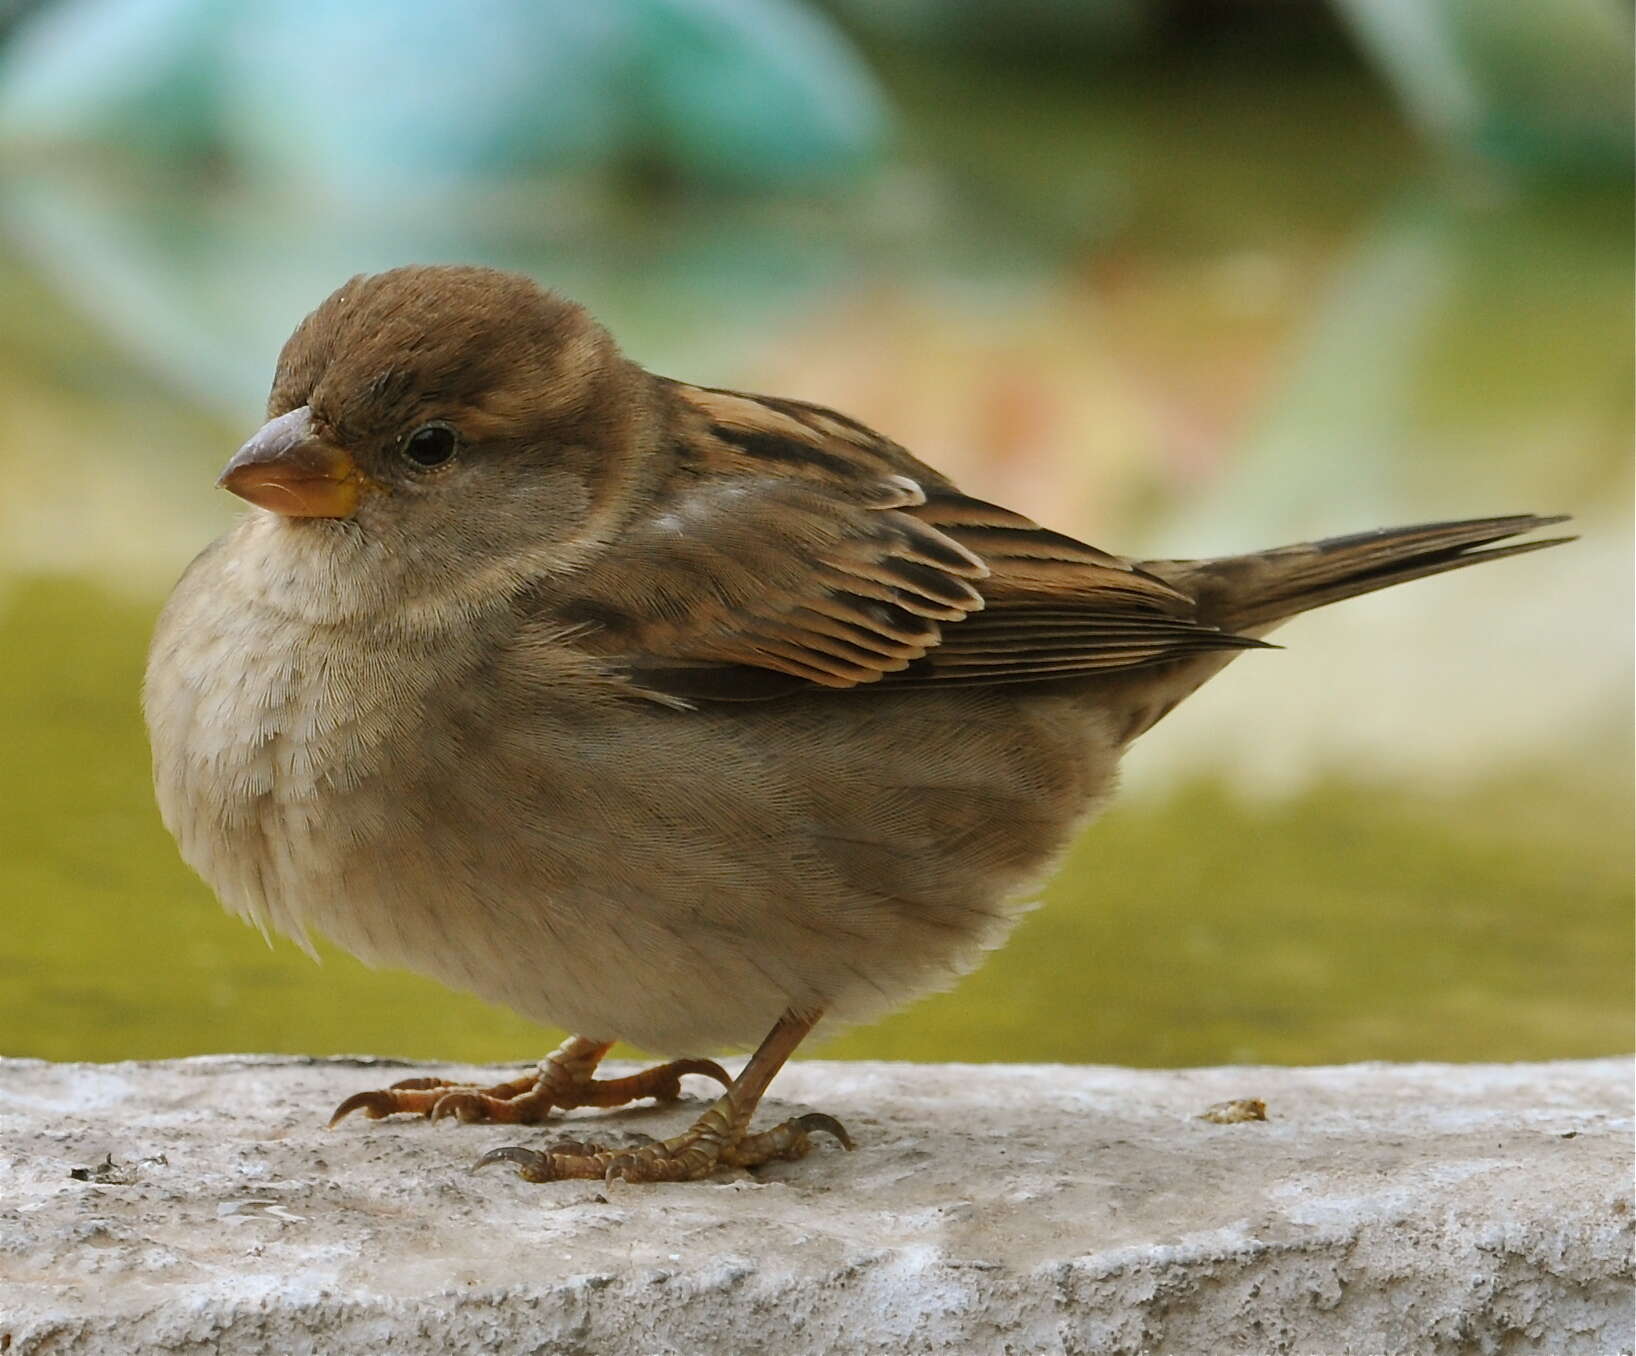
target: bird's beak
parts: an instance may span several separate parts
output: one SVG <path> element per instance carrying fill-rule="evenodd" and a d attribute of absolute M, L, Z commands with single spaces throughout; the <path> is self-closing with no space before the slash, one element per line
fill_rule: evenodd
<path fill-rule="evenodd" d="M 269 421 L 237 451 L 221 473 L 217 484 L 262 508 L 290 517 L 348 518 L 355 512 L 361 490 L 369 483 L 348 452 L 322 439 L 314 430 L 310 408 L 303 406 Z"/>

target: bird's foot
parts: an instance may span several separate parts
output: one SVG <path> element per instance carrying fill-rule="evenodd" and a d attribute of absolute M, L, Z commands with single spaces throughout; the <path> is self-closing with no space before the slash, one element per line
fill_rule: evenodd
<path fill-rule="evenodd" d="M 616 1148 L 589 1142 L 564 1140 L 539 1151 L 513 1145 L 487 1152 L 474 1167 L 509 1161 L 527 1180 L 614 1179 L 641 1182 L 699 1180 L 724 1167 L 753 1167 L 771 1161 L 801 1159 L 810 1149 L 810 1133 L 823 1130 L 851 1150 L 852 1140 L 837 1120 L 819 1113 L 806 1114 L 752 1135 L 747 1127 L 768 1083 L 820 1016 L 818 1011 L 787 1011 L 733 1080 L 710 1060 L 677 1060 L 622 1079 L 595 1080 L 593 1073 L 612 1043 L 572 1036 L 540 1065 L 538 1074 L 485 1088 L 432 1078 L 407 1079 L 386 1089 L 356 1094 L 339 1105 L 330 1124 L 359 1109 L 373 1119 L 405 1111 L 435 1118 L 454 1116 L 463 1121 L 535 1122 L 553 1110 L 584 1106 L 613 1107 L 642 1097 L 677 1098 L 681 1076 L 694 1072 L 716 1078 L 728 1089 L 688 1131 L 665 1141 L 647 1140 Z"/>
<path fill-rule="evenodd" d="M 487 1087 L 427 1077 L 402 1080 L 387 1088 L 355 1093 L 340 1104 L 330 1118 L 331 1127 L 356 1110 L 375 1120 L 399 1113 L 418 1114 L 432 1120 L 453 1117 L 465 1123 L 482 1122 L 529 1124 L 543 1121 L 554 1111 L 582 1107 L 614 1108 L 645 1097 L 674 1102 L 680 1095 L 680 1078 L 688 1074 L 702 1074 L 730 1086 L 730 1077 L 716 1062 L 705 1059 L 674 1060 L 627 1077 L 599 1080 L 592 1075 L 611 1044 L 573 1036 L 541 1063 L 536 1074 Z"/>
<path fill-rule="evenodd" d="M 623 1179 L 630 1182 L 700 1181 L 724 1167 L 754 1167 L 774 1160 L 794 1160 L 805 1156 L 811 1147 L 810 1132 L 824 1131 L 850 1150 L 854 1143 L 840 1123 L 826 1114 L 812 1113 L 788 1120 L 762 1132 L 747 1133 L 748 1113 L 739 1113 L 730 1091 L 688 1130 L 672 1138 L 619 1149 L 577 1140 L 561 1140 L 539 1151 L 520 1146 L 499 1147 L 484 1154 L 473 1166 L 473 1171 L 500 1162 L 514 1164 L 519 1175 L 532 1183 L 576 1179 Z"/>

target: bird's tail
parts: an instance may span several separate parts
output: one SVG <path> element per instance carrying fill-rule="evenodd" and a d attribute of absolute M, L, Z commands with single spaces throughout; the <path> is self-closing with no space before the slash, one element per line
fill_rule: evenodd
<path fill-rule="evenodd" d="M 1493 545 L 1565 520 L 1564 516 L 1517 515 L 1383 529 L 1242 555 L 1203 560 L 1143 561 L 1140 566 L 1198 599 L 1198 618 L 1227 632 L 1255 636 L 1299 613 L 1403 582 L 1540 549 L 1574 538 L 1557 537 Z"/>

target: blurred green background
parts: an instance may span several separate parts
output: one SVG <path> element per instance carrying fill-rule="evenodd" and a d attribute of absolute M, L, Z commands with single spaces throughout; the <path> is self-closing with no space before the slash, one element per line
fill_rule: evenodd
<path fill-rule="evenodd" d="M 170 582 L 241 506 L 211 487 L 217 468 L 254 427 L 279 344 L 299 317 L 352 272 L 408 262 L 473 261 L 518 268 L 590 305 L 638 360 L 674 376 L 819 400 L 873 423 L 988 497 L 1120 552 L 1198 556 L 1405 521 L 1516 511 L 1575 513 L 1576 545 L 1378 595 L 1291 624 L 1283 652 L 1246 655 L 1132 752 L 1123 799 L 1084 838 L 1008 947 L 959 988 L 812 1052 L 831 1056 L 1182 1063 L 1581 1057 L 1632 1047 L 1630 11 L 1617 3 L 1050 3 L 733 3 L 230 5 L 209 0 L 39 0 L 0 7 L 0 1054 L 88 1060 L 253 1050 L 529 1061 L 556 1038 L 506 1013 L 328 950 L 321 966 L 226 917 L 178 860 L 153 808 L 137 697 L 146 637 Z"/>

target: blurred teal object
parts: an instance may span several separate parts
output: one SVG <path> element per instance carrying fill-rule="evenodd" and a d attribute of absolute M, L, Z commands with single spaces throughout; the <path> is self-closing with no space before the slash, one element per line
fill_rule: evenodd
<path fill-rule="evenodd" d="M 844 12 L 850 21 L 890 41 L 965 51 L 989 59 L 1014 54 L 1025 54 L 1109 59 L 1128 55 L 1150 41 L 1168 17 L 1165 7 L 1150 0 L 957 0 L 829 0 L 832 6 Z"/>
<path fill-rule="evenodd" d="M 644 87 L 652 114 L 644 129 L 650 155 L 661 165 L 684 167 L 700 178 L 747 187 L 820 181 L 863 169 L 885 139 L 886 107 L 871 78 L 827 24 L 792 0 L 631 0 L 631 8 L 639 15 L 647 54 Z"/>
<path fill-rule="evenodd" d="M 248 173 L 312 187 L 339 201 L 366 203 L 565 174 L 636 170 L 697 184 L 744 189 L 818 189 L 852 180 L 879 159 L 890 121 L 877 85 L 836 30 L 794 0 L 357 0 L 341 5 L 327 0 L 54 0 L 23 21 L 0 59 L 0 145 L 53 153 L 65 145 L 110 145 L 186 162 L 217 152 Z"/>
<path fill-rule="evenodd" d="M 1334 0 L 1364 46 L 1393 85 L 1410 117 L 1423 133 L 1456 151 L 1524 172 L 1551 175 L 1603 174 L 1628 182 L 1633 151 L 1632 106 L 1632 24 L 1629 0 Z"/>

